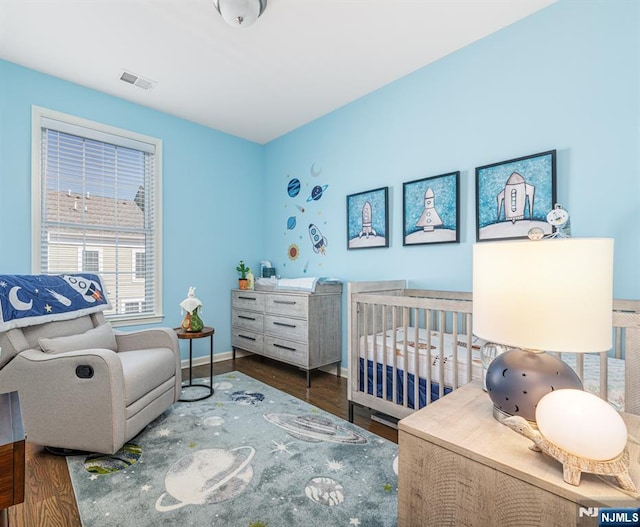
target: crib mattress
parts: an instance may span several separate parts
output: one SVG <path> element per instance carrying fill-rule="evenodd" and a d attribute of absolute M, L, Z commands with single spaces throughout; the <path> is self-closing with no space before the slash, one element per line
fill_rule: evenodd
<path fill-rule="evenodd" d="M 408 327 L 395 329 L 395 348 L 394 344 L 394 330 L 387 330 L 386 337 L 381 333 L 361 337 L 359 355 L 361 359 L 382 364 L 384 358 L 384 364 L 403 371 L 407 368 L 408 374 L 415 375 L 416 365 L 416 350 L 418 357 L 418 366 L 419 378 L 427 379 L 427 368 L 429 368 L 430 380 L 440 383 L 440 364 L 442 364 L 444 376 L 442 380 L 446 386 L 454 386 L 454 339 L 452 334 L 446 333 L 441 336 L 439 331 L 428 331 L 422 328 L 418 328 L 418 338 L 416 343 L 416 327 Z M 467 364 L 468 360 L 467 341 L 467 335 L 459 334 L 455 348 L 457 353 L 458 385 L 464 384 L 470 381 L 467 377 Z M 473 379 L 481 379 L 482 371 L 480 357 L 480 349 L 484 342 L 481 338 L 473 336 L 471 341 L 472 345 L 471 355 Z M 442 341 L 443 349 L 442 354 L 439 350 Z"/>
<path fill-rule="evenodd" d="M 418 343 L 415 336 L 416 327 L 408 327 L 395 329 L 395 348 L 393 338 L 394 330 L 387 330 L 385 339 L 382 332 L 375 335 L 361 336 L 359 352 L 361 374 L 364 373 L 364 358 L 369 363 L 367 379 L 368 383 L 373 383 L 373 362 L 378 365 L 381 379 L 383 361 L 389 371 L 388 376 L 393 369 L 402 374 L 406 368 L 412 384 L 415 372 L 415 356 L 417 348 L 419 376 L 421 383 L 427 378 L 427 367 L 429 367 L 432 386 L 440 382 L 439 371 L 441 361 L 443 365 L 443 375 L 444 387 L 453 387 L 454 349 L 453 335 L 446 333 L 441 337 L 439 331 L 430 331 L 430 337 L 425 329 L 418 327 Z M 608 374 L 607 397 L 610 403 L 619 410 L 624 410 L 625 360 L 609 357 L 607 363 Z M 585 354 L 583 364 L 583 384 L 586 391 L 599 395 L 600 389 L 600 355 Z M 467 383 L 467 335 L 459 334 L 457 341 L 458 386 Z M 482 368 L 480 358 L 480 349 L 485 340 L 472 336 L 472 379 L 482 379 Z M 575 354 L 562 354 L 562 360 L 577 371 Z M 440 348 L 441 339 L 444 345 L 441 359 Z M 430 349 L 429 355 L 426 348 Z"/>

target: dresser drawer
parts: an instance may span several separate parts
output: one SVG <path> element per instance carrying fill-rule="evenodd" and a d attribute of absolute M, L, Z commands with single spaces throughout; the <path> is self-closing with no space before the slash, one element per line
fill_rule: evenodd
<path fill-rule="evenodd" d="M 289 340 L 293 340 L 306 341 L 308 337 L 308 322 L 304 320 L 272 315 L 265 315 L 265 333 L 266 333 L 272 336 L 279 337 Z"/>
<path fill-rule="evenodd" d="M 232 291 L 232 307 L 238 309 L 245 309 L 263 312 L 265 305 L 265 296 L 262 294 L 250 291 Z"/>
<path fill-rule="evenodd" d="M 264 349 L 264 338 L 262 334 L 260 334 L 240 329 L 234 328 L 232 332 L 232 346 L 256 353 L 262 354 Z"/>
<path fill-rule="evenodd" d="M 308 308 L 308 296 L 304 295 L 296 295 L 272 294 L 266 298 L 265 308 L 265 312 L 276 314 L 303 318 L 307 318 Z"/>
<path fill-rule="evenodd" d="M 272 358 L 284 361 L 291 364 L 306 367 L 308 363 L 308 346 L 302 343 L 294 342 L 268 336 L 265 336 L 264 354 Z"/>
<path fill-rule="evenodd" d="M 264 329 L 264 314 L 250 311 L 238 310 L 233 309 L 232 312 L 232 326 L 259 333 L 262 333 Z"/>

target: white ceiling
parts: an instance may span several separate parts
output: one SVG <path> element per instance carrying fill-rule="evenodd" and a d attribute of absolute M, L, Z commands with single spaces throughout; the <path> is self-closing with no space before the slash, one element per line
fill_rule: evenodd
<path fill-rule="evenodd" d="M 253 26 L 239 30 L 226 25 L 210 0 L 0 0 L 0 58 L 262 144 L 267 142 L 543 8 L 557 0 L 270 0 L 262 17 Z M 125 70 L 158 83 L 148 92 L 119 80 Z"/>

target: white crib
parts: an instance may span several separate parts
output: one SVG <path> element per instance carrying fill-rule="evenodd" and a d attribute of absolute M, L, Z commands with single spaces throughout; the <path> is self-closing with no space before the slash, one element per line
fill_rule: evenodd
<path fill-rule="evenodd" d="M 474 379 L 482 379 L 480 352 L 483 341 L 472 335 L 472 293 L 446 291 L 409 289 L 405 280 L 353 282 L 348 283 L 348 381 L 349 421 L 353 420 L 353 405 L 359 405 L 399 420 Z M 561 358 L 574 368 L 582 380 L 586 389 L 609 401 L 617 408 L 640 414 L 640 300 L 615 300 L 613 317 L 613 349 L 599 354 L 562 354 Z"/>

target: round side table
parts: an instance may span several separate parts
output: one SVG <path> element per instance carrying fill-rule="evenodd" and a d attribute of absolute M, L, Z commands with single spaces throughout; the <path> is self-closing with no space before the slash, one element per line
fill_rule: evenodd
<path fill-rule="evenodd" d="M 196 387 L 204 387 L 209 389 L 209 393 L 197 398 L 187 399 L 181 397 L 178 401 L 187 402 L 192 402 L 202 400 L 212 396 L 214 392 L 213 385 L 213 336 L 215 332 L 214 328 L 205 326 L 200 332 L 188 332 L 180 328 L 174 328 L 178 339 L 185 339 L 189 340 L 189 383 L 181 386 L 183 390 L 187 388 Z M 210 340 L 210 372 L 209 385 L 198 383 L 192 383 L 192 344 L 194 339 L 204 338 L 209 336 Z"/>

